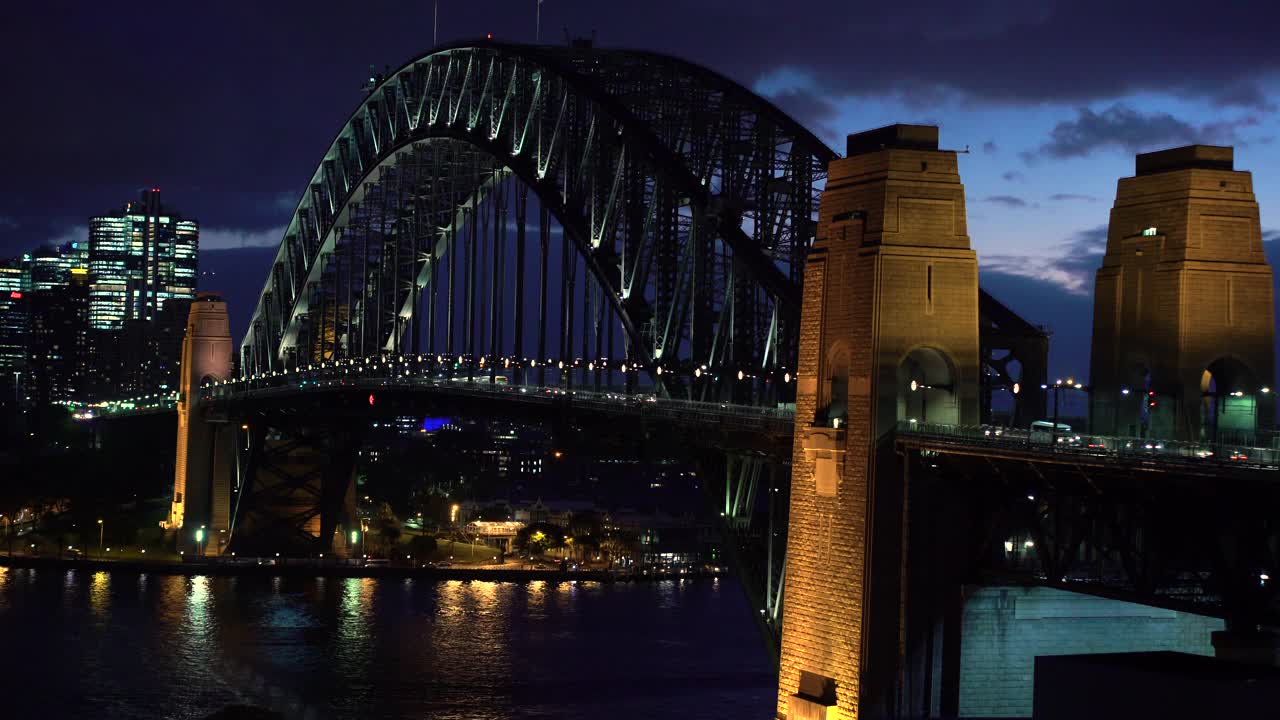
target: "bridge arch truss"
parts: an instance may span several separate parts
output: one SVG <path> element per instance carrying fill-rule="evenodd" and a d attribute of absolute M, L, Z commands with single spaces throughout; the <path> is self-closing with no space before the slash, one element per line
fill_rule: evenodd
<path fill-rule="evenodd" d="M 241 348 L 241 373 L 249 375 L 385 355 L 436 355 L 490 371 L 541 365 L 542 382 L 564 362 L 583 382 L 610 383 L 626 364 L 664 394 L 752 403 L 787 401 L 786 374 L 794 365 L 802 265 L 815 228 L 817 200 L 833 151 L 769 103 L 720 75 L 678 59 L 642 52 L 575 47 L 555 48 L 482 42 L 446 47 L 413 60 L 378 81 L 329 146 L 291 218 Z"/>

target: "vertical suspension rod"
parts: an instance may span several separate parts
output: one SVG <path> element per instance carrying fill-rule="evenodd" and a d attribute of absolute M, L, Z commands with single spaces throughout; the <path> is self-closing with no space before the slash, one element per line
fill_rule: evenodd
<path fill-rule="evenodd" d="M 450 229 L 447 239 L 446 256 L 445 260 L 448 266 L 448 280 L 446 298 L 446 352 L 452 360 L 455 351 L 454 340 L 456 280 L 456 257 L 457 219 L 458 215 L 456 185 L 456 172 L 451 170 L 450 175 L 448 201 L 450 216 Z"/>
<path fill-rule="evenodd" d="M 565 368 L 561 375 L 561 379 L 567 379 L 567 386 L 572 388 L 573 316 L 572 304 L 573 300 L 574 279 L 571 273 L 569 239 L 567 233 L 562 233 L 562 246 L 561 309 L 561 327 L 562 335 L 560 356 Z M 576 270 L 576 263 L 572 269 Z"/>
<path fill-rule="evenodd" d="M 369 249 L 369 218 L 365 217 L 361 225 L 362 254 L 361 271 L 361 292 L 360 304 L 361 308 L 360 319 L 360 340 L 359 353 L 360 357 L 366 357 L 366 344 L 368 312 Z"/>
<path fill-rule="evenodd" d="M 480 171 L 478 155 L 474 163 L 475 186 L 472 193 L 472 202 L 469 239 L 466 251 L 467 264 L 466 295 L 466 351 L 468 355 L 467 376 L 469 380 L 474 378 L 473 368 L 476 357 L 476 337 L 477 261 L 479 238 L 479 225 L 482 215 L 479 205 L 480 201 L 479 180 Z"/>
<path fill-rule="evenodd" d="M 343 356 L 349 359 L 352 354 L 352 308 L 354 301 L 355 263 L 355 244 L 353 238 L 348 237 L 346 244 L 347 254 L 346 269 L 346 291 L 344 344 L 343 351 Z M 342 235 L 349 235 L 345 231 Z"/>
<path fill-rule="evenodd" d="M 491 384 L 495 380 L 499 355 L 499 287 L 502 281 L 501 244 L 503 192 L 504 183 L 495 181 L 494 193 L 491 193 L 493 210 L 492 258 L 489 276 L 489 329 L 488 352 L 490 356 L 489 365 L 489 375 Z M 496 165 L 493 170 L 495 176 L 498 171 Z"/>
<path fill-rule="evenodd" d="M 328 332 L 328 312 L 327 293 L 325 285 L 325 268 L 327 255 L 322 254 L 317 261 L 321 264 L 319 275 L 320 310 L 319 327 L 320 334 L 319 349 L 319 362 L 325 362 L 326 343 Z M 318 323 L 310 321 L 309 326 L 315 328 Z"/>
<path fill-rule="evenodd" d="M 539 385 L 545 386 L 546 382 L 547 346 L 546 348 L 548 312 L 548 272 L 550 231 L 549 224 L 549 211 L 543 203 L 539 201 L 540 226 L 539 230 L 540 246 L 540 273 L 539 332 L 538 345 Z"/>
<path fill-rule="evenodd" d="M 527 187 L 516 179 L 516 207 L 515 211 L 516 233 L 516 253 L 514 277 L 514 324 L 513 353 L 516 363 L 524 364 L 524 357 L 523 337 L 524 333 L 524 295 L 525 243 L 525 225 L 527 213 Z M 521 384 L 524 377 L 521 371 L 514 374 L 517 384 Z"/>

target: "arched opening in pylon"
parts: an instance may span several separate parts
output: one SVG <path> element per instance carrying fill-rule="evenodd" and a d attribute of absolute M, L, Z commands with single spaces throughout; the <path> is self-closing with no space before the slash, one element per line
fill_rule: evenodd
<path fill-rule="evenodd" d="M 848 383 L 850 354 L 846 344 L 838 341 L 828 349 L 822 368 L 823 379 L 819 386 L 819 394 L 815 420 L 818 425 L 841 427 L 847 424 L 848 410 Z"/>
<path fill-rule="evenodd" d="M 934 348 L 922 347 L 911 351 L 898 366 L 896 379 L 897 393 L 897 419 L 921 423 L 944 424 L 957 424 L 959 417 L 959 409 L 955 394 L 955 380 L 954 363 L 942 352 Z"/>
<path fill-rule="evenodd" d="M 1202 373 L 1200 381 L 1200 439 L 1208 441 L 1228 442 L 1241 435 L 1251 433 L 1256 429 L 1258 387 L 1254 375 L 1247 366 L 1234 357 L 1221 357 L 1209 364 Z"/>

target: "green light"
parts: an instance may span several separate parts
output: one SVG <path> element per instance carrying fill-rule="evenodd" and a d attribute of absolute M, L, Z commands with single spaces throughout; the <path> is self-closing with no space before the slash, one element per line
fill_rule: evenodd
<path fill-rule="evenodd" d="M 353 544 L 357 542 L 358 535 L 358 531 L 352 530 L 350 533 L 351 543 Z"/>
<path fill-rule="evenodd" d="M 202 543 L 204 538 L 204 532 L 203 528 L 196 530 L 195 537 L 197 543 Z"/>

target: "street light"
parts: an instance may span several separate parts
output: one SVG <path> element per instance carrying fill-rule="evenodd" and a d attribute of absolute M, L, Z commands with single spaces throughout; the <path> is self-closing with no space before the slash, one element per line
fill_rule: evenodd
<path fill-rule="evenodd" d="M 99 527 L 99 552 L 100 558 L 102 555 L 103 540 L 103 536 L 104 524 L 103 519 L 98 519 L 97 523 Z"/>

